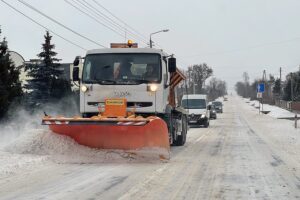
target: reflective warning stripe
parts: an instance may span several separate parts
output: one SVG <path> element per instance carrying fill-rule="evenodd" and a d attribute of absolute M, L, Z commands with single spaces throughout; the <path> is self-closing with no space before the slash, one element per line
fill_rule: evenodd
<path fill-rule="evenodd" d="M 145 125 L 147 123 L 145 122 L 139 122 L 135 123 L 135 125 Z"/>
<path fill-rule="evenodd" d="M 69 121 L 46 121 L 45 119 L 44 123 L 48 125 L 55 124 L 61 125 L 62 124 L 69 124 Z"/>
<path fill-rule="evenodd" d="M 141 126 L 147 124 L 147 121 L 136 121 L 138 122 L 130 121 L 125 122 L 127 121 L 123 122 L 117 122 L 117 125 L 128 126 Z M 57 120 L 55 121 L 45 120 L 44 119 L 43 124 L 50 125 L 63 125 L 68 124 L 71 122 L 69 121 L 61 121 Z M 79 124 L 89 124 L 89 122 L 82 122 Z M 103 124 L 104 122 L 105 124 L 104 120 L 103 122 L 100 122 L 99 125 Z M 72 122 L 73 125 L 78 123 L 76 123 Z M 95 122 L 95 125 L 97 125 L 97 122 Z"/>
<path fill-rule="evenodd" d="M 118 122 L 117 125 L 122 125 L 126 126 L 130 125 L 137 126 L 144 125 L 147 123 L 145 122 Z"/>

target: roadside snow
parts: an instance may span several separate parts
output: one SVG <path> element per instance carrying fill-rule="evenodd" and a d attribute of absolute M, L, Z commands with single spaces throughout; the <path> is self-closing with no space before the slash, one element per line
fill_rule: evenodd
<path fill-rule="evenodd" d="M 69 137 L 52 133 L 51 131 L 42 129 L 34 129 L 31 133 L 25 134 L 21 136 L 12 143 L 11 143 L 3 149 L 8 152 L 20 154 L 27 154 L 47 156 L 53 161 L 57 163 L 91 163 L 124 162 L 145 162 L 152 161 L 154 157 L 155 160 L 160 159 L 159 155 L 163 155 L 161 158 L 169 159 L 169 152 L 166 152 L 159 148 L 147 148 L 139 150 L 130 151 L 116 150 L 104 150 L 94 149 L 84 146 L 80 145 L 73 140 Z"/>
<path fill-rule="evenodd" d="M 79 144 L 69 137 L 53 133 L 44 126 L 41 126 L 36 119 L 31 118 L 23 122 L 19 119 L 9 123 L 0 125 L 0 178 L 11 176 L 15 174 L 28 172 L 52 165 L 63 164 L 81 164 L 104 163 L 147 163 L 164 162 L 170 158 L 170 152 L 164 149 L 158 148 L 146 148 L 138 150 L 125 151 L 123 150 L 105 150 L 93 149 Z"/>
<path fill-rule="evenodd" d="M 104 150 L 94 149 L 77 144 L 74 140 L 66 136 L 55 134 L 50 131 L 41 129 L 35 129 L 22 135 L 15 140 L 2 148 L 0 152 L 0 178 L 10 176 L 14 174 L 30 172 L 30 171 L 51 165 L 62 164 L 84 164 L 107 163 L 148 163 L 165 162 L 170 157 L 170 152 L 160 148 L 145 148 L 138 150 L 124 151 L 126 150 Z"/>
<path fill-rule="evenodd" d="M 275 118 L 290 118 L 295 116 L 295 113 L 289 111 L 276 106 L 275 105 L 263 104 L 263 111 L 270 111 L 267 115 L 272 117 Z M 248 102 L 250 106 L 252 106 L 257 109 L 258 109 L 259 105 L 259 102 L 257 100 L 251 101 L 248 99 L 246 99 L 245 102 Z"/>
<path fill-rule="evenodd" d="M 0 178 L 10 176 L 19 172 L 24 173 L 25 171 L 29 171 L 36 168 L 37 167 L 41 168 L 40 167 L 44 165 L 48 162 L 48 160 L 47 156 L 28 155 L 22 154 L 18 154 L 0 151 Z"/>

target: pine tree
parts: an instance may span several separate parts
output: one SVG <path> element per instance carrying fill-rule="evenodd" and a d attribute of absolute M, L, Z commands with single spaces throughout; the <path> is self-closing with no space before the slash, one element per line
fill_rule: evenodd
<path fill-rule="evenodd" d="M 1 43 L 0 41 L 0 118 L 2 118 L 7 112 L 9 107 L 17 98 L 22 96 L 22 89 L 20 79 L 19 81 L 20 70 L 19 68 L 15 66 L 13 62 L 11 61 L 10 56 L 8 50 L 8 44 L 5 38 L 4 37 Z M 1 35 L 1 28 L 0 30 L 0 37 Z"/>
<path fill-rule="evenodd" d="M 67 94 L 71 94 L 71 87 L 70 83 L 66 80 L 64 80 L 62 76 L 63 72 L 60 68 L 60 64 L 59 63 L 60 59 L 56 58 L 57 53 L 54 51 L 55 45 L 51 43 L 52 37 L 47 30 L 45 36 L 44 34 L 45 41 L 42 45 L 42 52 L 37 55 L 42 62 L 34 64 L 30 64 L 26 66 L 26 71 L 28 71 L 28 75 L 30 79 L 25 87 L 30 91 L 28 101 L 29 105 L 37 106 L 42 105 L 49 102 L 52 102 L 61 98 Z"/>

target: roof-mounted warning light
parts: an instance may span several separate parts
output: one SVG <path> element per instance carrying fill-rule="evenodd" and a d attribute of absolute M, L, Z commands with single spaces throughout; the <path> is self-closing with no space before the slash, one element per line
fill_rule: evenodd
<path fill-rule="evenodd" d="M 131 48 L 133 44 L 133 41 L 132 40 L 128 40 L 127 45 L 130 49 Z"/>
<path fill-rule="evenodd" d="M 126 43 L 112 43 L 110 44 L 111 48 L 138 48 L 138 44 L 133 42 L 132 40 L 128 40 L 128 42 Z"/>

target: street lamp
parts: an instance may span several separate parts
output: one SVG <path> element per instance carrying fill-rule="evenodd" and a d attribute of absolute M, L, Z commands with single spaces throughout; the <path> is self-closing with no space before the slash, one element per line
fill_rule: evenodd
<path fill-rule="evenodd" d="M 150 34 L 150 48 L 152 48 L 152 43 L 153 43 L 152 39 L 152 35 L 162 32 L 167 32 L 170 30 L 168 29 L 163 29 L 165 30 L 161 30 Z"/>

